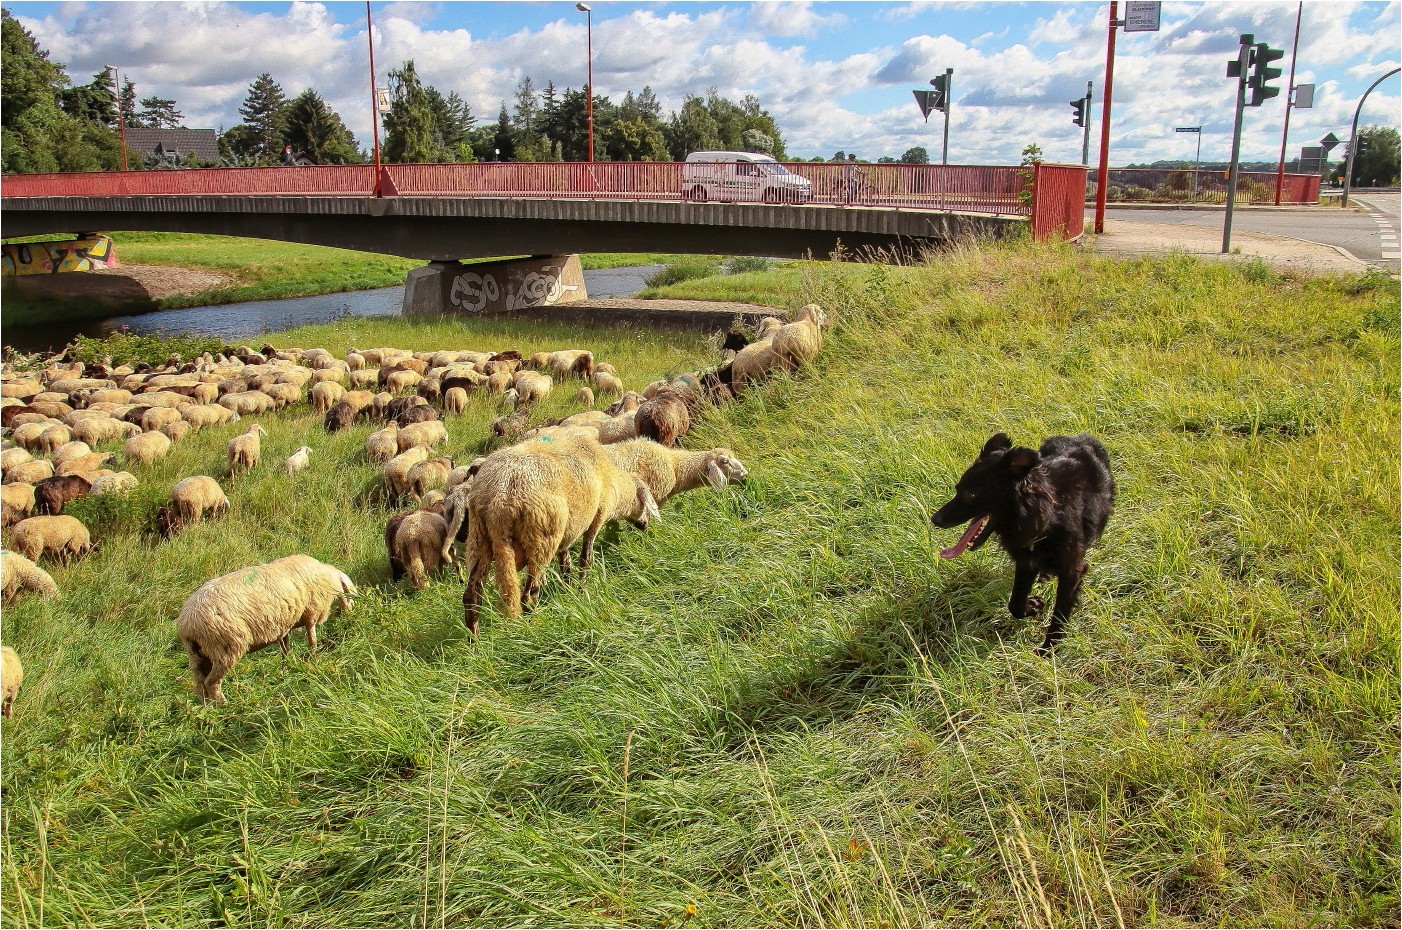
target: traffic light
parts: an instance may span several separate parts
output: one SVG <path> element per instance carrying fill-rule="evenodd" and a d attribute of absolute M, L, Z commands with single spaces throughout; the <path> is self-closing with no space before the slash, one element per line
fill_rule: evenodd
<path fill-rule="evenodd" d="M 1085 119 L 1086 98 L 1070 101 L 1070 105 L 1073 110 L 1073 124 L 1082 127 L 1086 126 Z"/>
<path fill-rule="evenodd" d="M 938 110 L 942 112 L 947 112 L 948 97 L 950 74 L 937 75 L 929 82 L 935 89 L 935 95 L 932 109 Z"/>
<path fill-rule="evenodd" d="M 1248 82 L 1252 95 L 1248 105 L 1259 106 L 1266 100 L 1279 95 L 1281 89 L 1271 86 L 1267 83 L 1281 77 L 1282 69 L 1269 67 L 1270 63 L 1281 59 L 1285 54 L 1283 50 L 1271 48 L 1264 43 L 1255 44 L 1252 60 L 1253 70 Z"/>

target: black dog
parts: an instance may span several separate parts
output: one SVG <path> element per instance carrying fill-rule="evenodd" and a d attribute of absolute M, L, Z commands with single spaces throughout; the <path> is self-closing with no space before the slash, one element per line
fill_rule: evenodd
<path fill-rule="evenodd" d="M 1042 598 L 1029 596 L 1035 580 L 1056 575 L 1057 593 L 1051 620 L 1038 654 L 1047 654 L 1064 635 L 1064 626 L 1077 603 L 1083 576 L 1088 570 L 1084 554 L 1101 536 L 1114 503 L 1115 487 L 1105 446 L 1089 435 L 1049 437 L 1038 450 L 1013 446 L 1007 434 L 999 433 L 989 439 L 976 460 L 956 483 L 956 495 L 930 518 L 934 526 L 947 529 L 968 521 L 968 528 L 954 545 L 940 552 L 942 558 L 951 559 L 980 546 L 993 532 L 1016 566 L 1009 610 L 1016 619 L 1038 614 L 1044 606 Z"/>

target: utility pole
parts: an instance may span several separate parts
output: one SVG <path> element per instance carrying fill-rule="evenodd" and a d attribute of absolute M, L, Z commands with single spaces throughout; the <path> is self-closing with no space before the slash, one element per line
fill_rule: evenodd
<path fill-rule="evenodd" d="M 1117 19 L 1118 9 L 1117 0 L 1111 0 L 1109 7 L 1109 19 L 1104 97 L 1102 111 L 1101 143 L 1097 184 L 1094 229 L 1095 234 L 1104 234 L 1104 218 L 1108 184 L 1108 172 L 1111 104 L 1112 100 L 1114 59 L 1117 29 L 1120 24 Z"/>
<path fill-rule="evenodd" d="M 380 144 L 380 115 L 373 49 L 373 32 L 370 0 L 366 0 L 367 30 L 367 41 L 369 48 L 369 58 L 372 110 L 373 148 L 374 174 L 374 196 L 381 196 Z"/>
<path fill-rule="evenodd" d="M 1287 94 L 1285 118 L 1277 174 L 1275 196 L 1275 205 L 1280 206 L 1282 195 L 1284 168 L 1288 134 L 1295 87 L 1294 80 L 1303 5 L 1303 0 L 1300 0 L 1297 9 L 1297 17 L 1292 48 L 1290 72 L 1287 84 Z"/>

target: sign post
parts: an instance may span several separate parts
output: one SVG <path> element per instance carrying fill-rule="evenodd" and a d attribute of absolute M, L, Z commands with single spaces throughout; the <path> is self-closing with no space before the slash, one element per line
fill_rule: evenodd
<path fill-rule="evenodd" d="M 1160 26 L 1160 3 L 1155 0 L 1126 0 L 1126 18 L 1122 20 L 1117 19 L 1119 0 L 1110 0 L 1107 51 L 1102 116 L 1101 143 L 1097 184 L 1094 232 L 1102 235 L 1104 231 L 1104 216 L 1108 182 L 1109 145 L 1113 87 L 1113 72 L 1117 27 L 1124 26 L 1127 32 L 1159 31 Z"/>
<path fill-rule="evenodd" d="M 1195 133 L 1197 136 L 1197 145 L 1195 155 L 1192 182 L 1192 195 L 1195 202 L 1197 198 L 1198 186 L 1198 167 L 1200 159 L 1200 147 L 1202 126 L 1194 127 L 1176 127 L 1175 133 Z"/>

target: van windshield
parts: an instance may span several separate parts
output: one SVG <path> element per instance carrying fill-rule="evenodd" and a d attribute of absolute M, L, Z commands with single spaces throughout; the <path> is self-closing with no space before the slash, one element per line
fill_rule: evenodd
<path fill-rule="evenodd" d="M 792 174 L 780 164 L 769 162 L 756 163 L 763 174 L 772 175 L 787 175 Z"/>

